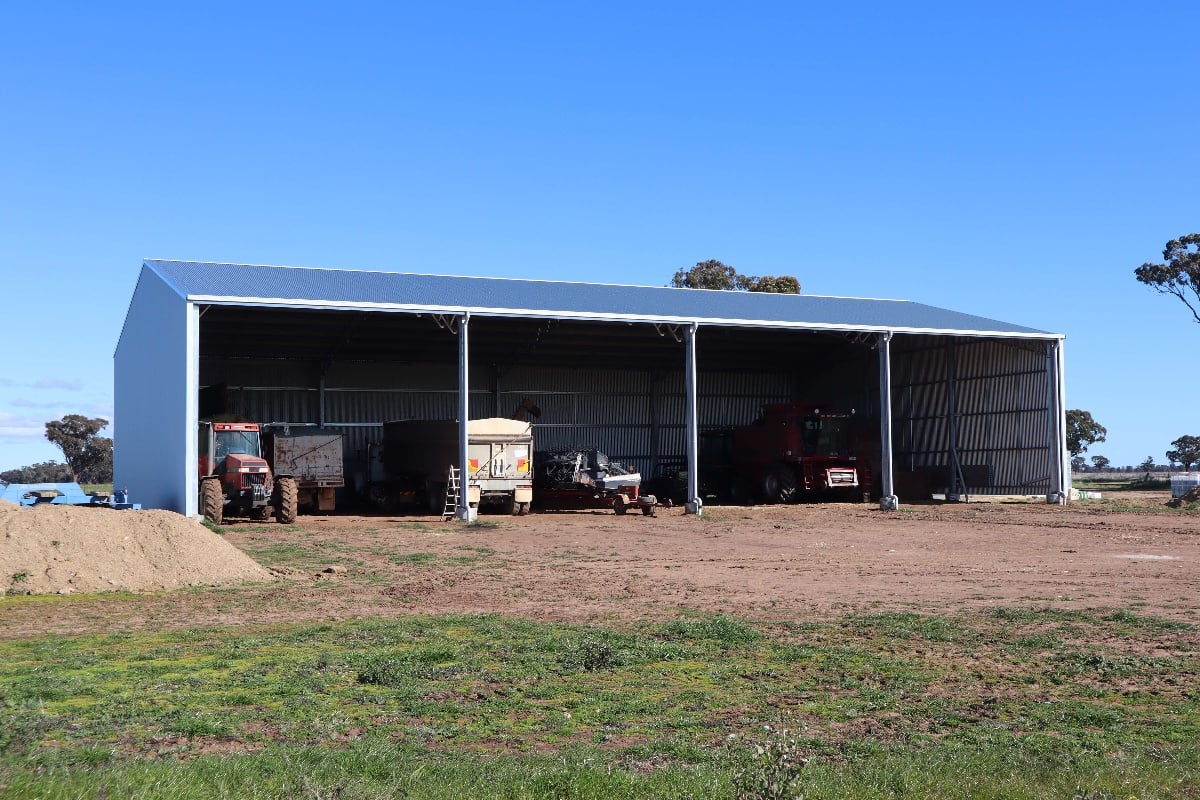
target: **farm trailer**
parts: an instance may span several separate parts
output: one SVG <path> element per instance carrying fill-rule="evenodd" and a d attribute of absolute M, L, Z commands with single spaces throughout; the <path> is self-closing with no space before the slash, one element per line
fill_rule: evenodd
<path fill-rule="evenodd" d="M 424 501 L 432 512 L 441 512 L 445 505 L 450 467 L 458 468 L 459 423 L 454 420 L 398 420 L 384 423 L 383 462 L 385 477 L 382 485 L 373 487 L 372 494 L 385 505 L 396 505 L 407 499 Z M 472 507 L 498 505 L 512 514 L 527 514 L 532 501 L 533 453 L 532 424 L 526 421 L 502 418 L 468 420 L 468 465 L 460 473 L 460 487 L 466 503 Z"/>

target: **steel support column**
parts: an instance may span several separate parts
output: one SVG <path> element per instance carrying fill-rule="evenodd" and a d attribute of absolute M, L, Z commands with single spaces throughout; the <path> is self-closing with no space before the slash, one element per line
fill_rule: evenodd
<path fill-rule="evenodd" d="M 892 336 L 891 331 L 878 334 L 877 346 L 879 358 L 881 447 L 880 508 L 884 510 L 896 510 L 899 506 L 898 498 L 894 495 L 893 474 L 892 408 L 890 343 Z"/>
<path fill-rule="evenodd" d="M 186 332 L 185 345 L 185 400 L 183 437 L 185 454 L 184 477 L 183 514 L 190 517 L 200 517 L 201 511 L 199 504 L 199 470 L 198 465 L 199 443 L 199 429 L 200 322 L 205 310 L 190 301 L 186 304 L 185 317 Z"/>
<path fill-rule="evenodd" d="M 684 329 L 685 351 L 685 383 L 687 428 L 686 433 L 687 465 L 687 494 L 688 500 L 685 506 L 686 513 L 702 514 L 702 501 L 699 490 L 698 437 L 697 371 L 696 364 L 696 336 L 698 329 L 698 323 L 692 323 Z"/>
<path fill-rule="evenodd" d="M 1053 504 L 1065 504 L 1069 501 L 1071 468 L 1066 445 L 1065 385 L 1063 355 L 1063 342 L 1060 340 L 1046 344 L 1046 351 L 1048 427 L 1050 432 L 1049 455 L 1049 484 L 1046 502 Z"/>
<path fill-rule="evenodd" d="M 318 395 L 318 426 L 323 428 L 326 423 L 326 380 L 324 371 L 323 369 L 319 378 Z"/>
<path fill-rule="evenodd" d="M 958 393 L 957 342 L 951 340 L 946 348 L 947 380 L 947 405 L 949 466 L 950 470 L 950 483 L 946 500 L 951 502 L 968 501 L 967 488 L 958 447 Z"/>
<path fill-rule="evenodd" d="M 459 348 L 458 379 L 458 418 L 459 426 L 458 463 L 460 472 L 459 495 L 456 518 L 470 522 L 474 520 L 477 512 L 468 502 L 468 445 L 469 435 L 468 431 L 469 411 L 469 378 L 468 361 L 469 351 L 468 332 L 470 313 L 465 313 L 458 318 Z"/>

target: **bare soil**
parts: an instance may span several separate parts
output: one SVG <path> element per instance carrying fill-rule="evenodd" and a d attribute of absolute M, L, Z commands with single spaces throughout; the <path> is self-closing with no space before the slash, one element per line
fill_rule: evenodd
<path fill-rule="evenodd" d="M 1123 493 L 1061 507 L 1037 503 L 982 502 L 907 506 L 888 512 L 871 505 L 831 504 L 706 508 L 703 517 L 685 515 L 680 509 L 660 509 L 655 517 L 596 511 L 535 513 L 525 517 L 481 516 L 478 526 L 426 516 L 335 515 L 302 517 L 296 526 L 244 523 L 227 526 L 223 539 L 289 579 L 245 584 L 235 588 L 64 598 L 48 606 L 15 599 L 0 600 L 0 636 L 27 636 L 37 633 L 332 620 L 370 616 L 496 613 L 550 621 L 603 624 L 665 618 L 693 612 L 724 613 L 766 620 L 888 610 L 948 613 L 1004 606 L 1100 611 L 1120 610 L 1200 624 L 1200 514 L 1166 508 L 1169 492 Z"/>
<path fill-rule="evenodd" d="M 272 579 L 271 574 L 243 553 L 194 520 L 166 511 L 120 511 L 112 509 L 43 504 L 27 508 L 0 500 L 0 595 L 119 591 L 143 591 Z"/>

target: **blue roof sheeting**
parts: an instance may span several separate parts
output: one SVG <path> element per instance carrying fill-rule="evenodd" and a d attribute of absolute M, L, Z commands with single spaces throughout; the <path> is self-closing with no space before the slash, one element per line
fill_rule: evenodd
<path fill-rule="evenodd" d="M 1040 338 L 1061 338 L 1043 331 L 907 301 L 630 286 L 535 280 L 427 275 L 420 274 L 161 260 L 147 260 L 144 264 L 188 300 L 203 303 L 346 309 L 350 308 L 451 313 L 469 312 L 482 315 L 709 324 L 831 330 L 917 332 Z"/>

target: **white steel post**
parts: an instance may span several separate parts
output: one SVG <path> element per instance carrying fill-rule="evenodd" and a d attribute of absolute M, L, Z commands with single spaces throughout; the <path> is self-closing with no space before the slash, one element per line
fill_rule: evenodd
<path fill-rule="evenodd" d="M 685 383 L 687 428 L 686 433 L 687 461 L 687 494 L 688 500 L 685 505 L 685 513 L 692 513 L 702 515 L 702 499 L 699 495 L 698 466 L 698 415 L 697 390 L 696 345 L 697 323 L 691 323 L 685 329 Z"/>
<path fill-rule="evenodd" d="M 1049 463 L 1050 469 L 1047 502 L 1051 504 L 1065 504 L 1069 501 L 1071 468 L 1066 444 L 1065 384 L 1063 366 L 1062 340 L 1046 344 L 1048 411 L 1048 426 L 1050 434 Z"/>
<path fill-rule="evenodd" d="M 469 522 L 475 519 L 477 511 L 471 507 L 468 498 L 468 476 L 469 472 L 468 453 L 469 431 L 468 427 L 469 415 L 469 382 L 468 359 L 469 350 L 468 333 L 469 313 L 464 313 L 459 319 L 458 412 L 459 432 L 458 462 L 460 474 L 459 481 L 459 499 L 455 517 Z"/>
<path fill-rule="evenodd" d="M 1061 479 L 1059 486 L 1062 504 L 1069 502 L 1071 483 L 1071 477 L 1070 456 L 1066 448 L 1066 407 L 1065 362 L 1065 341 L 1061 339 L 1056 342 L 1057 360 L 1056 379 L 1058 402 L 1058 417 L 1057 421 L 1059 434 L 1057 438 L 1058 456 L 1057 461 L 1059 465 Z"/>
<path fill-rule="evenodd" d="M 898 498 L 894 495 L 893 476 L 892 430 L 892 405 L 890 343 L 892 332 L 883 332 L 878 335 L 878 344 L 880 379 L 880 410 L 881 454 L 880 509 L 885 510 L 896 510 L 899 506 Z"/>
<path fill-rule="evenodd" d="M 185 339 L 186 355 L 184 428 L 183 432 L 185 449 L 183 510 L 184 516 L 197 517 L 202 513 L 199 504 L 198 432 L 199 420 L 199 377 L 200 371 L 199 344 L 200 324 L 202 312 L 196 304 L 189 302 L 186 306 L 186 330 Z"/>

